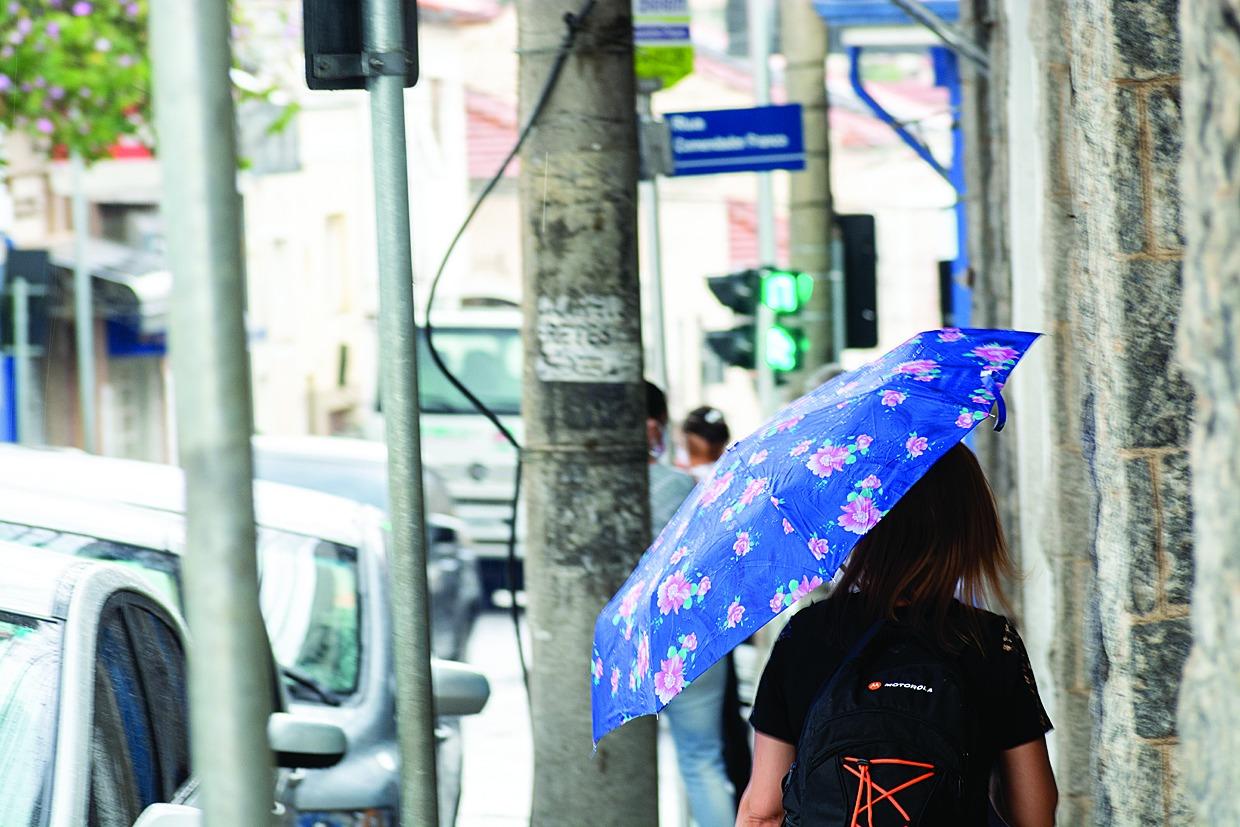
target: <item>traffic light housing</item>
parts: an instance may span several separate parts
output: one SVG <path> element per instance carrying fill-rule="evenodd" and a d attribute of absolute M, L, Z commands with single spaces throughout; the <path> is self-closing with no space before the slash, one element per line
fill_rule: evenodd
<path fill-rule="evenodd" d="M 801 366 L 808 341 L 795 316 L 812 295 L 813 283 L 811 276 L 798 271 L 772 267 L 761 267 L 708 278 L 708 287 L 718 300 L 741 318 L 741 323 L 728 330 L 707 332 L 706 345 L 726 364 L 749 369 L 757 367 L 758 335 L 762 338 L 765 365 L 778 375 L 796 370 Z M 760 306 L 769 309 L 774 318 L 771 323 L 760 327 L 758 320 Z"/>

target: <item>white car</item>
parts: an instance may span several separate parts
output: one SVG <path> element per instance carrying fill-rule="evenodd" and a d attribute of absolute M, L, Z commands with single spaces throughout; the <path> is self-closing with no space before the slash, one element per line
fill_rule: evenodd
<path fill-rule="evenodd" d="M 116 565 L 0 542 L 0 674 L 0 824 L 13 827 L 125 827 L 135 824 L 193 825 L 198 819 L 193 805 L 197 784 L 190 767 L 185 628 L 176 612 L 138 575 Z M 273 749 L 285 767 L 320 766 L 338 761 L 345 753 L 345 736 L 337 726 L 301 720 L 279 711 L 268 726 Z M 285 805 L 290 774 L 283 769 L 273 781 L 273 823 L 285 823 L 294 815 Z"/>

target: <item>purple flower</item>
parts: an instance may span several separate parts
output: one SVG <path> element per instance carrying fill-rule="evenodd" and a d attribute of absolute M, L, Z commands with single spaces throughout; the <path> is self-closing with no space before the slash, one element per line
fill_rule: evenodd
<path fill-rule="evenodd" d="M 860 496 L 841 508 L 842 512 L 839 518 L 839 523 L 841 527 L 848 531 L 862 536 L 879 521 L 881 514 L 874 505 L 870 497 Z"/>
<path fill-rule="evenodd" d="M 12 81 L 6 74 L 0 74 L 0 92 L 8 91 L 12 86 Z"/>
<path fill-rule="evenodd" d="M 122 68 L 128 68 L 134 65 L 135 61 L 134 56 L 126 54 L 118 57 L 116 60 L 117 65 Z"/>
<path fill-rule="evenodd" d="M 31 19 L 26 17 L 23 17 L 18 20 L 16 28 L 23 36 L 27 35 L 33 30 L 33 23 Z"/>
<path fill-rule="evenodd" d="M 14 48 L 10 45 L 6 45 L 0 48 L 0 59 L 7 59 L 12 58 L 15 52 Z"/>
<path fill-rule="evenodd" d="M 107 38 L 101 37 L 94 42 L 94 50 L 101 52 L 108 52 L 111 48 L 111 42 Z"/>
<path fill-rule="evenodd" d="M 62 87 L 54 86 L 48 90 L 48 96 L 53 100 L 62 100 L 65 96 L 65 91 Z"/>
<path fill-rule="evenodd" d="M 15 0 L 9 3 L 7 8 L 10 15 L 17 15 L 21 8 L 19 4 Z"/>
<path fill-rule="evenodd" d="M 36 129 L 43 134 L 50 135 L 54 130 L 54 126 L 51 120 L 47 118 L 41 118 L 36 121 Z"/>
<path fill-rule="evenodd" d="M 80 0 L 72 6 L 71 11 L 74 16 L 88 16 L 92 11 L 92 5 L 84 0 Z"/>
<path fill-rule="evenodd" d="M 139 13 L 140 9 L 137 3 L 129 3 L 125 8 L 126 14 L 130 17 L 136 17 Z"/>
<path fill-rule="evenodd" d="M 35 78 L 33 82 L 34 87 L 41 89 L 45 87 L 47 82 L 45 78 L 41 76 Z"/>
<path fill-rule="evenodd" d="M 47 37 L 53 40 L 58 40 L 61 32 L 59 24 L 54 21 L 51 21 L 45 27 L 45 33 Z"/>

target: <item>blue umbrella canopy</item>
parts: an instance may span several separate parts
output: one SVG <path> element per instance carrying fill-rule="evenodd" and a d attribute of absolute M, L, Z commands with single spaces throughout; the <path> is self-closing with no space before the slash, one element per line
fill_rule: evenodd
<path fill-rule="evenodd" d="M 733 444 L 669 522 L 596 621 L 590 674 L 594 741 L 634 717 L 658 712 L 725 654 L 810 591 L 834 577 L 856 542 L 884 516 L 938 458 L 963 439 L 998 406 L 996 430 L 1005 416 L 1000 392 L 1016 364 L 1039 334 L 1007 330 L 948 328 L 922 333 L 862 368 L 841 375 L 782 409 L 753 434 Z"/>

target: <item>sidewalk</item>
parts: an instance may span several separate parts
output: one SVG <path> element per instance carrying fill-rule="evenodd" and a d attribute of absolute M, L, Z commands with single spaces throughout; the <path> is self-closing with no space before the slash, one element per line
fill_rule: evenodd
<path fill-rule="evenodd" d="M 491 698 L 482 714 L 462 719 L 464 759 L 461 798 L 457 822 L 458 827 L 526 827 L 530 810 L 533 773 L 532 743 L 526 695 L 522 682 L 510 616 L 506 611 L 484 613 L 478 620 L 467 649 L 467 661 L 486 673 L 491 685 Z M 687 821 L 681 815 L 683 799 L 675 769 L 673 748 L 666 726 L 660 726 L 659 750 L 660 826 L 665 827 L 686 827 Z M 585 744 L 582 749 L 588 754 L 591 745 Z M 525 645 L 528 655 L 530 642 L 526 636 Z"/>

